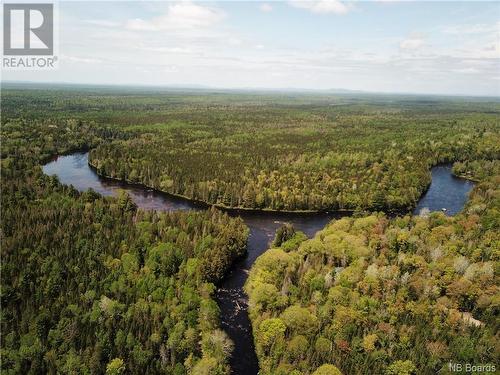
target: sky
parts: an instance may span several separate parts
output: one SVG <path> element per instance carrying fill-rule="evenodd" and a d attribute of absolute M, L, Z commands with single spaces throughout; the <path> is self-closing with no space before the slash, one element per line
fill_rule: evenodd
<path fill-rule="evenodd" d="M 500 96 L 500 3 L 480 1 L 348 1 L 332 0 L 306 1 L 292 0 L 288 1 L 159 2 L 136 1 L 90 2 L 60 1 L 59 6 L 59 65 L 57 70 L 35 71 L 2 71 L 2 80 L 104 84 L 203 86 L 222 88 L 267 88 L 344 89 L 377 92 Z"/>

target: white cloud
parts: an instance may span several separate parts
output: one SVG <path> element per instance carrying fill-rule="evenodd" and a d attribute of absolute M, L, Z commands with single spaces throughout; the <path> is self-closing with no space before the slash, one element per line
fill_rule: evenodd
<path fill-rule="evenodd" d="M 451 53 L 455 56 L 460 57 L 466 59 L 470 59 L 475 60 L 482 59 L 486 63 L 490 60 L 500 60 L 500 44 L 495 42 L 494 43 L 482 44 L 477 43 L 473 44 L 468 44 L 464 45 L 460 48 L 455 49 Z M 500 61 L 496 61 L 496 64 L 500 64 Z"/>
<path fill-rule="evenodd" d="M 131 30 L 146 31 L 177 30 L 194 29 L 205 28 L 213 25 L 221 21 L 225 16 L 224 12 L 218 9 L 187 2 L 177 3 L 178 4 L 169 5 L 166 13 L 160 16 L 148 20 L 144 20 L 139 18 L 130 20 L 126 23 L 126 28 Z"/>
<path fill-rule="evenodd" d="M 500 59 L 500 43 L 496 42 L 495 42 L 481 49 L 481 52 L 479 52 L 479 55 L 484 58 L 495 59 Z"/>
<path fill-rule="evenodd" d="M 192 54 L 193 50 L 189 48 L 179 47 L 143 47 L 142 49 L 146 51 L 153 52 L 165 53 L 180 54 Z"/>
<path fill-rule="evenodd" d="M 425 42 L 423 38 L 415 35 L 414 36 L 410 36 L 410 37 L 401 41 L 399 45 L 401 49 L 406 50 L 415 50 L 419 49 L 425 45 Z"/>
<path fill-rule="evenodd" d="M 461 68 L 452 70 L 453 72 L 463 74 L 475 74 L 480 72 L 478 69 L 471 67 L 467 68 Z"/>
<path fill-rule="evenodd" d="M 264 3 L 262 3 L 259 7 L 259 8 L 262 12 L 267 13 L 271 12 L 273 9 L 273 8 L 270 4 Z"/>
<path fill-rule="evenodd" d="M 175 73 L 179 72 L 179 68 L 177 66 L 173 65 L 171 66 L 166 66 L 163 70 L 164 73 Z"/>
<path fill-rule="evenodd" d="M 120 24 L 116 22 L 105 20 L 98 19 L 96 20 L 84 20 L 84 22 L 92 25 L 106 27 L 115 27 L 120 26 Z"/>
<path fill-rule="evenodd" d="M 243 43 L 243 41 L 239 38 L 232 36 L 228 38 L 228 44 L 232 46 L 241 46 Z"/>
<path fill-rule="evenodd" d="M 320 14 L 327 14 L 331 13 L 336 14 L 345 14 L 352 9 L 351 5 L 346 3 L 339 0 L 319 0 L 317 1 L 313 0 L 291 0 L 289 3 L 294 7 L 308 10 L 313 13 Z"/>
<path fill-rule="evenodd" d="M 68 61 L 76 63 L 93 64 L 99 64 L 103 62 L 101 59 L 83 57 L 64 55 L 65 54 L 61 55 L 61 59 L 64 61 Z"/>
<path fill-rule="evenodd" d="M 471 34 L 479 34 L 490 33 L 495 32 L 500 33 L 500 21 L 495 24 L 473 24 L 459 25 L 447 26 L 442 28 L 442 32 L 446 34 L 458 35 Z"/>

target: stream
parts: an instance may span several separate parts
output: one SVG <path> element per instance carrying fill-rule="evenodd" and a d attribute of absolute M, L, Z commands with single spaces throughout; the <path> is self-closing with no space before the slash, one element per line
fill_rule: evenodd
<path fill-rule="evenodd" d="M 296 229 L 304 232 L 308 237 L 312 237 L 317 231 L 322 229 L 330 220 L 347 215 L 347 213 L 325 213 L 301 214 L 270 212 L 228 211 L 230 215 L 241 216 L 250 230 L 246 256 L 235 264 L 218 288 L 216 298 L 221 310 L 222 327 L 233 341 L 235 345 L 230 364 L 234 374 L 241 375 L 254 375 L 258 373 L 258 362 L 254 348 L 251 326 L 247 311 L 247 299 L 243 289 L 250 268 L 258 256 L 266 250 L 274 237 L 275 231 L 286 222 L 292 224 Z M 91 188 L 104 196 L 114 196 L 119 189 L 126 190 L 139 208 L 168 211 L 174 210 L 205 209 L 204 206 L 138 185 L 121 182 L 98 176 L 88 165 L 88 154 L 80 152 L 58 157 L 42 167 L 46 175 L 56 175 L 62 183 L 72 185 L 81 192 Z M 462 209 L 474 184 L 469 181 L 454 177 L 451 173 L 451 164 L 435 166 L 432 170 L 432 184 L 420 200 L 414 212 L 418 214 L 422 208 L 427 208 L 431 211 L 443 211 L 448 215 L 454 215 Z"/>

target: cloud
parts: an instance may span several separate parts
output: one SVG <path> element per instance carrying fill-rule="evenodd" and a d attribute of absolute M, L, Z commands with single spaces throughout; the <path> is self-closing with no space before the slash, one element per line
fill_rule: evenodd
<path fill-rule="evenodd" d="M 442 28 L 442 32 L 446 34 L 456 35 L 473 34 L 495 33 L 494 32 L 500 33 L 500 21 L 495 24 L 473 24 L 459 25 L 447 26 Z"/>
<path fill-rule="evenodd" d="M 496 61 L 497 64 L 500 64 L 500 44 L 496 42 L 484 44 L 480 44 L 476 42 L 475 44 L 470 44 L 464 45 L 460 48 L 457 48 L 452 51 L 453 55 L 459 57 L 466 59 L 469 59 L 477 61 L 481 59 L 486 63 L 489 61 Z"/>
<path fill-rule="evenodd" d="M 178 47 L 143 47 L 142 49 L 146 51 L 153 52 L 165 53 L 180 54 L 191 54 L 193 53 L 192 49 L 188 48 Z"/>
<path fill-rule="evenodd" d="M 105 20 L 98 19 L 96 20 L 84 20 L 83 22 L 93 25 L 97 26 L 108 27 L 115 27 L 120 26 L 120 24 L 116 22 Z"/>
<path fill-rule="evenodd" d="M 28 72 L 6 72 L 8 79 L 59 81 L 95 83 L 205 85 L 217 87 L 289 87 L 320 88 L 341 87 L 364 90 L 433 93 L 459 93 L 500 95 L 500 46 L 496 33 L 478 34 L 479 27 L 467 29 L 468 35 L 453 37 L 443 32 L 444 23 L 430 27 L 416 23 L 414 27 L 426 34 L 408 33 L 398 26 L 386 33 L 382 26 L 372 27 L 358 17 L 345 17 L 351 29 L 358 30 L 355 34 L 349 33 L 332 38 L 321 39 L 313 43 L 300 41 L 312 37 L 300 29 L 304 20 L 297 24 L 291 18 L 289 41 L 271 32 L 264 37 L 259 33 L 255 35 L 239 25 L 224 22 L 231 12 L 213 2 L 196 2 L 192 0 L 173 3 L 148 2 L 140 5 L 123 2 L 118 14 L 109 11 L 117 6 L 112 4 L 98 17 L 92 12 L 86 13 L 86 8 L 69 3 L 64 8 L 61 30 L 61 63 L 57 72 L 36 72 L 30 77 Z M 331 2 L 309 2 L 305 0 L 297 3 L 300 12 L 319 14 L 340 14 L 331 10 Z M 363 4 L 337 1 L 349 11 L 369 12 Z M 273 8 L 271 15 L 280 11 L 270 0 L 262 0 Z M 486 19 L 478 18 L 477 25 L 496 24 Z M 466 25 L 468 18 L 452 20 L 458 25 Z M 251 5 L 263 17 L 260 8 L 263 2 Z M 296 34 L 304 36 L 295 42 Z"/>
<path fill-rule="evenodd" d="M 477 69 L 472 67 L 467 67 L 469 68 L 461 68 L 452 70 L 453 72 L 463 74 L 475 74 L 481 72 Z"/>
<path fill-rule="evenodd" d="M 264 3 L 262 3 L 259 7 L 260 11 L 265 12 L 263 13 L 268 13 L 272 11 L 273 9 L 273 8 L 270 4 Z"/>
<path fill-rule="evenodd" d="M 219 9 L 186 2 L 182 2 L 168 6 L 167 12 L 163 15 L 146 20 L 139 18 L 127 21 L 126 28 L 130 30 L 147 31 L 178 30 L 206 28 L 220 22 L 226 15 Z"/>
<path fill-rule="evenodd" d="M 179 68 L 177 66 L 173 65 L 169 66 L 166 66 L 163 70 L 164 73 L 175 73 L 179 72 Z"/>
<path fill-rule="evenodd" d="M 294 7 L 307 10 L 313 13 L 320 14 L 327 14 L 331 13 L 340 15 L 348 13 L 352 9 L 351 5 L 346 3 L 339 0 L 321 0 L 317 1 L 311 0 L 291 0 L 289 3 Z"/>
<path fill-rule="evenodd" d="M 423 38 L 419 36 L 415 35 L 413 36 L 408 37 L 410 38 L 405 39 L 400 42 L 399 47 L 403 50 L 415 50 L 419 49 L 425 45 L 425 42 Z"/>
<path fill-rule="evenodd" d="M 243 41 L 239 38 L 232 36 L 230 36 L 227 41 L 229 45 L 234 46 L 241 46 L 243 43 Z"/>
<path fill-rule="evenodd" d="M 68 61 L 76 63 L 93 64 L 101 64 L 103 61 L 101 59 L 91 58 L 82 57 L 65 55 L 64 54 L 60 56 L 63 61 Z"/>
<path fill-rule="evenodd" d="M 477 53 L 480 58 L 495 59 L 500 59 L 500 43 L 495 42 L 480 49 Z"/>

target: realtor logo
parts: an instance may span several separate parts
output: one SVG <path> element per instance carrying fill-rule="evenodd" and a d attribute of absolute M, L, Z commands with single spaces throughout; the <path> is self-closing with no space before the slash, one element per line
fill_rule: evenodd
<path fill-rule="evenodd" d="M 54 29 L 53 4 L 4 4 L 4 55 L 52 55 L 54 48 Z"/>
<path fill-rule="evenodd" d="M 8 3 L 3 5 L 3 50 L 2 67 L 9 69 L 35 70 L 39 69 L 56 68 L 57 56 L 55 56 L 55 30 L 55 13 L 54 4 L 50 3 Z"/>

